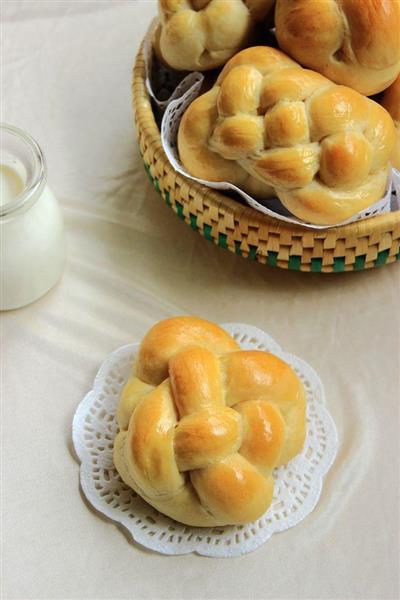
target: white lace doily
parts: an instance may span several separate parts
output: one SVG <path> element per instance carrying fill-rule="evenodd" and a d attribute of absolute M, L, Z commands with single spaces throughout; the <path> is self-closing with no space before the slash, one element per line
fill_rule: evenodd
<path fill-rule="evenodd" d="M 139 344 L 121 347 L 109 356 L 102 365 L 95 379 L 93 388 L 79 405 L 73 420 L 73 442 L 81 463 L 80 472 L 81 487 L 90 503 L 100 512 L 126 527 L 135 541 L 150 549 L 166 554 L 183 554 L 193 552 L 206 556 L 221 557 L 240 555 L 256 549 L 274 534 L 294 526 L 306 517 L 314 508 L 320 496 L 323 478 L 334 461 L 338 444 L 336 428 L 326 408 L 323 388 L 320 380 L 312 368 L 302 360 L 282 350 L 270 336 L 255 327 L 241 324 L 222 325 L 237 341 L 243 349 L 257 349 L 270 351 L 290 364 L 302 381 L 305 388 L 307 399 L 307 435 L 303 452 L 286 465 L 275 470 L 275 487 L 273 501 L 268 511 L 257 521 L 244 526 L 232 526 L 209 528 L 194 528 L 179 523 L 159 513 L 122 482 L 113 464 L 113 442 L 117 432 L 116 411 L 121 391 L 127 379 Z"/>
<path fill-rule="evenodd" d="M 161 139 L 163 147 L 169 161 L 175 170 L 190 179 L 211 188 L 221 190 L 231 190 L 237 193 L 252 207 L 256 210 L 280 220 L 292 223 L 313 229 L 324 229 L 357 221 L 385 213 L 390 212 L 391 208 L 392 177 L 389 177 L 386 193 L 382 199 L 350 218 L 334 225 L 317 225 L 305 222 L 291 214 L 276 197 L 266 200 L 264 204 L 252 197 L 236 186 L 227 182 L 212 182 L 194 177 L 187 172 L 180 161 L 177 144 L 177 137 L 180 121 L 187 108 L 199 94 L 201 85 L 197 83 L 186 90 L 184 94 L 170 100 L 163 116 L 161 127 Z"/>

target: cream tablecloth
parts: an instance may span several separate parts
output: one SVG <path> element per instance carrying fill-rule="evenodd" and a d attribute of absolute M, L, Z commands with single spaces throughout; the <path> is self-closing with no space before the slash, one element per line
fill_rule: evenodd
<path fill-rule="evenodd" d="M 29 307 L 2 315 L 3 573 L 3 599 L 247 598 L 302 599 L 389 599 L 398 598 L 399 524 L 399 265 L 359 273 L 325 276 L 286 272 L 251 263 L 213 246 L 190 230 L 161 201 L 146 179 L 135 143 L 130 102 L 130 72 L 135 52 L 155 9 L 154 1 L 20 1 L 3 2 L 3 119 L 29 131 L 41 144 L 48 159 L 50 184 L 60 200 L 64 212 L 68 242 L 68 261 L 62 282 L 42 300 Z M 103 358 L 116 347 L 139 339 L 151 324 L 167 315 L 193 313 L 218 321 L 245 321 L 267 330 L 288 350 L 305 358 L 321 374 L 340 437 L 339 457 L 326 480 L 321 500 L 313 514 L 297 527 L 276 536 L 252 554 L 233 559 L 210 559 L 192 555 L 169 557 L 152 553 L 130 542 L 121 530 L 95 513 L 85 502 L 78 485 L 78 467 L 71 444 L 71 422 L 76 406 L 87 391 Z"/>

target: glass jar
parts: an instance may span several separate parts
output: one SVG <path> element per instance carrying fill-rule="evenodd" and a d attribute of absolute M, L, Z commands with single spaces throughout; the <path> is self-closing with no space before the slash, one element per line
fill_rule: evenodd
<path fill-rule="evenodd" d="M 1 145 L 0 168 L 0 233 L 1 255 L 0 309 L 5 310 L 17 308 L 30 303 L 41 297 L 56 284 L 62 273 L 66 254 L 62 214 L 58 203 L 46 184 L 47 178 L 47 170 L 44 156 L 40 148 L 33 138 L 25 132 L 13 126 L 0 124 Z"/>

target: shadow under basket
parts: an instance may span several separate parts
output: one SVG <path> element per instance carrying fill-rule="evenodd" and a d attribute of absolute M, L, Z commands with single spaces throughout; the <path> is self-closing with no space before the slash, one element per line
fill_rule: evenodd
<path fill-rule="evenodd" d="M 146 172 L 154 186 L 169 207 L 186 223 L 193 229 L 215 244 L 245 258 L 272 266 L 298 271 L 329 273 L 333 272 L 356 271 L 388 264 L 400 259 L 400 211 L 388 213 L 346 225 L 323 230 L 312 230 L 274 219 L 240 203 L 223 194 L 192 181 L 176 172 L 170 164 L 162 147 L 161 138 L 145 83 L 145 69 L 142 43 L 136 58 L 133 74 L 132 93 L 139 146 Z"/>

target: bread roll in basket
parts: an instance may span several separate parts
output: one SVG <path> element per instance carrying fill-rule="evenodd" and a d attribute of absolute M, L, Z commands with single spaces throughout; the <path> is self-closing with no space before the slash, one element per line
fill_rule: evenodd
<path fill-rule="evenodd" d="M 346 85 L 366 95 L 372 95 L 382 91 L 392 83 L 400 72 L 400 0 L 277 0 L 275 15 L 276 34 L 280 48 L 304 66 L 316 70 L 335 82 Z"/>
<path fill-rule="evenodd" d="M 395 81 L 383 94 L 382 104 L 388 111 L 392 117 L 396 128 L 396 143 L 391 158 L 393 166 L 400 171 L 400 74 Z"/>
<path fill-rule="evenodd" d="M 114 463 L 123 481 L 159 511 L 182 523 L 197 526 L 211 526 L 246 523 L 257 519 L 269 508 L 273 493 L 273 468 L 287 462 L 301 451 L 305 437 L 305 396 L 302 384 L 293 370 L 278 357 L 263 351 L 242 351 L 231 336 L 215 324 L 195 317 L 176 317 L 160 322 L 151 329 L 141 343 L 137 362 L 121 396 L 117 416 L 120 429 L 114 444 Z"/>
<path fill-rule="evenodd" d="M 175 70 L 202 71 L 216 68 L 221 66 L 239 50 L 247 45 L 256 24 L 266 16 L 274 4 L 274 0 L 159 0 L 159 14 L 161 23 L 156 36 L 155 49 L 159 58 Z"/>
<path fill-rule="evenodd" d="M 260 46 L 246 49 L 235 55 L 225 66 L 212 89 L 195 100 L 187 109 L 180 124 L 178 139 L 179 152 L 182 163 L 191 175 L 210 181 L 228 181 L 260 199 L 277 196 L 288 210 L 300 219 L 313 224 L 330 225 L 342 222 L 381 199 L 384 195 L 390 171 L 389 161 L 395 142 L 395 129 L 390 115 L 378 104 L 350 88 L 337 85 L 318 73 L 304 69 L 283 53 L 273 48 Z"/>

